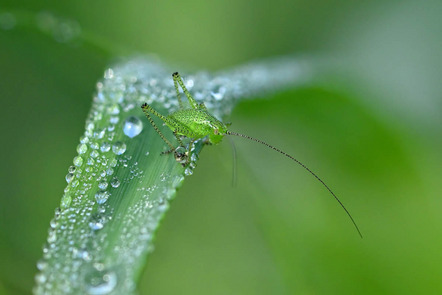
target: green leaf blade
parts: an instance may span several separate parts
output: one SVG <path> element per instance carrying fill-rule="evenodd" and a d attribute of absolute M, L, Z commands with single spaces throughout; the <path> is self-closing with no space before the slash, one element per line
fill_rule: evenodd
<path fill-rule="evenodd" d="M 107 70 L 103 80 L 97 84 L 97 91 L 86 125 L 85 131 L 77 148 L 78 156 L 74 158 L 74 165 L 70 167 L 66 179 L 68 183 L 61 202 L 61 208 L 56 210 L 55 218 L 51 222 L 47 243 L 43 251 L 43 258 L 37 265 L 40 271 L 37 275 L 34 293 L 39 294 L 79 293 L 84 294 L 129 294 L 134 292 L 137 280 L 144 266 L 148 253 L 152 251 L 154 234 L 178 187 L 182 184 L 185 175 L 191 175 L 203 143 L 195 143 L 191 165 L 185 169 L 177 163 L 172 155 L 160 155 L 167 147 L 146 119 L 140 108 L 145 101 L 162 114 L 167 115 L 178 108 L 175 91 L 170 75 L 172 71 L 151 60 L 138 58 Z M 257 96 L 266 91 L 278 90 L 303 80 L 306 76 L 295 59 L 284 59 L 246 66 L 213 76 L 203 73 L 185 76 L 185 82 L 197 101 L 204 101 L 209 110 L 220 119 L 228 115 L 238 100 Z M 164 127 L 164 133 L 174 143 L 172 134 Z"/>

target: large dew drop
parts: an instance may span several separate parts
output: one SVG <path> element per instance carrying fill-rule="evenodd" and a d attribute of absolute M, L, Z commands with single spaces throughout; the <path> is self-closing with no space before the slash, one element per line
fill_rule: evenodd
<path fill-rule="evenodd" d="M 123 130 L 124 134 L 131 138 L 132 138 L 140 134 L 143 129 L 143 124 L 141 121 L 141 120 L 134 116 L 131 116 L 127 118 L 124 123 Z"/>
<path fill-rule="evenodd" d="M 97 271 L 88 275 L 86 282 L 87 286 L 86 290 L 87 294 L 94 295 L 102 295 L 111 293 L 116 287 L 118 281 L 117 276 L 115 272 L 111 272 L 101 271 L 97 270 Z"/>
<path fill-rule="evenodd" d="M 116 155 L 120 155 L 123 154 L 126 150 L 126 144 L 122 142 L 117 142 L 112 146 L 112 150 Z"/>

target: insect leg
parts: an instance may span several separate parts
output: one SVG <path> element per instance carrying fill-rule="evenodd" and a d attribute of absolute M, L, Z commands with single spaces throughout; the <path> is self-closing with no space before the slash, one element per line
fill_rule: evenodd
<path fill-rule="evenodd" d="M 184 108 L 181 98 L 180 92 L 178 86 L 177 80 L 173 74 L 173 79 L 174 85 L 176 92 L 177 97 L 180 109 L 184 109 Z"/>
<path fill-rule="evenodd" d="M 198 109 L 198 105 L 194 98 L 191 96 L 184 84 L 181 77 L 178 72 L 176 72 L 172 74 L 172 75 L 176 89 L 179 94 L 178 88 L 176 83 L 178 83 L 181 87 L 183 90 L 183 91 L 188 99 L 190 104 L 193 109 Z M 180 99 L 179 97 L 179 101 L 180 103 Z M 181 105 L 180 106 L 182 109 Z"/>
<path fill-rule="evenodd" d="M 143 111 L 155 130 L 166 143 L 170 148 L 172 151 L 176 149 L 175 148 L 170 141 L 165 138 L 165 137 L 156 125 L 149 113 L 151 113 L 153 114 L 162 120 L 166 122 L 167 120 L 167 118 L 160 114 L 156 111 L 150 106 L 146 103 L 144 103 L 141 107 Z"/>

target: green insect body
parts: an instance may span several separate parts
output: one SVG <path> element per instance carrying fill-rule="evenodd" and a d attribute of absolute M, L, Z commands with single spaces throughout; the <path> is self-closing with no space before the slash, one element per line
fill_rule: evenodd
<path fill-rule="evenodd" d="M 175 159 L 186 167 L 189 163 L 189 156 L 191 147 L 194 141 L 200 139 L 205 138 L 205 144 L 216 144 L 221 142 L 225 135 L 232 135 L 248 139 L 266 146 L 276 151 L 292 160 L 301 166 L 317 179 L 332 195 L 345 211 L 361 237 L 362 235 L 356 223 L 348 211 L 343 204 L 330 188 L 325 184 L 326 183 L 300 161 L 281 150 L 261 140 L 242 134 L 231 131 L 227 128 L 231 124 L 225 124 L 209 113 L 204 103 L 197 103 L 187 90 L 179 74 L 175 71 L 172 75 L 180 109 L 166 116 L 162 115 L 146 103 L 141 106 L 143 111 L 155 130 L 171 149 L 163 154 L 174 153 Z M 152 119 L 151 113 L 162 120 L 170 129 L 179 143 L 178 148 L 174 145 L 165 137 Z M 181 87 L 189 102 L 191 108 L 185 108 L 182 102 L 178 85 Z M 182 142 L 182 137 L 190 139 L 188 147 Z"/>
<path fill-rule="evenodd" d="M 227 131 L 227 126 L 212 115 L 204 108 L 202 109 L 186 109 L 177 111 L 168 116 L 168 117 L 173 123 L 166 122 L 166 125 L 174 132 L 178 135 L 196 139 L 200 139 L 208 136 L 210 143 L 215 144 L 219 143 L 222 139 Z"/>

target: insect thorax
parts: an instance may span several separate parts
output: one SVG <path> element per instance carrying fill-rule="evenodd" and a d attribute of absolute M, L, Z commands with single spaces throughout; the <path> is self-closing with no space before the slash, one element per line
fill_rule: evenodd
<path fill-rule="evenodd" d="M 209 140 L 214 143 L 218 143 L 222 138 L 227 130 L 227 127 L 220 121 L 206 111 L 205 110 L 186 109 L 182 110 L 179 110 L 169 115 L 168 118 L 170 118 L 172 122 L 166 124 L 174 131 L 179 135 L 182 135 L 187 137 L 196 139 L 206 137 L 204 136 L 209 136 Z"/>

